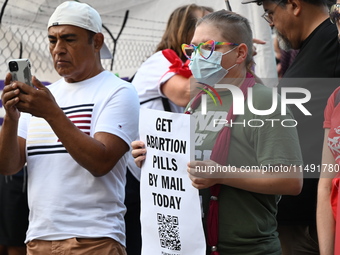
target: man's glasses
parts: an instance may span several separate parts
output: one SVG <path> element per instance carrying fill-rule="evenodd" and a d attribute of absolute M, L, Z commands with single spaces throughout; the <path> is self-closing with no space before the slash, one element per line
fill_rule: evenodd
<path fill-rule="evenodd" d="M 283 0 L 282 0 L 280 1 L 279 1 L 273 10 L 269 12 L 268 11 L 264 11 L 266 12 L 261 16 L 271 25 L 273 24 L 273 15 L 278 6 L 280 5 Z"/>
<path fill-rule="evenodd" d="M 340 15 L 340 4 L 338 3 L 339 4 L 335 4 L 331 6 L 329 14 L 330 18 L 330 21 L 334 24 L 335 24 L 339 21 Z"/>
<path fill-rule="evenodd" d="M 210 40 L 204 43 L 201 43 L 197 46 L 191 44 L 191 45 L 186 44 L 182 44 L 182 50 L 185 56 L 190 60 L 192 60 L 192 59 L 196 53 L 198 51 L 201 56 L 205 59 L 207 59 L 211 56 L 215 49 L 215 46 L 218 45 L 228 45 L 237 46 L 240 44 L 225 42 L 217 42 L 213 40 Z"/>

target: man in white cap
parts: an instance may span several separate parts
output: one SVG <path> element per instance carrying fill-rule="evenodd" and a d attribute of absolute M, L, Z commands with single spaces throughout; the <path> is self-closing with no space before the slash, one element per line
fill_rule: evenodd
<path fill-rule="evenodd" d="M 111 54 L 104 43 L 104 37 L 101 32 L 102 22 L 100 16 L 93 8 L 86 4 L 71 1 L 62 3 L 51 16 L 48 25 L 49 47 L 56 71 L 64 78 L 45 88 L 34 76 L 31 81 L 35 87 L 13 80 L 9 73 L 6 77 L 2 100 L 6 113 L 0 136 L 0 174 L 15 174 L 27 163 L 28 170 L 28 186 L 30 215 L 26 241 L 28 254 L 78 254 L 87 255 L 100 254 L 121 255 L 125 254 L 124 195 L 125 175 L 129 146 L 138 132 L 139 103 L 137 94 L 132 85 L 120 79 L 102 67 L 100 58 L 110 58 Z"/>

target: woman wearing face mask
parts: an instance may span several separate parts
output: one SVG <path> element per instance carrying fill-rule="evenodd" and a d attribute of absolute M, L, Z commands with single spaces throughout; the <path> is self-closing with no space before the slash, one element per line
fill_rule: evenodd
<path fill-rule="evenodd" d="M 269 115 L 258 115 L 248 107 L 247 100 L 242 103 L 244 114 L 234 115 L 232 106 L 233 98 L 231 91 L 242 90 L 244 98 L 248 98 L 254 109 L 261 111 L 271 109 L 272 103 L 272 89 L 257 83 L 250 70 L 252 64 L 252 33 L 247 19 L 235 13 L 223 10 L 207 15 L 198 21 L 191 45 L 183 45 L 182 49 L 191 61 L 189 67 L 197 81 L 204 84 L 204 90 L 221 100 L 216 102 L 209 96 L 203 97 L 201 92 L 187 106 L 187 113 L 191 113 L 197 121 L 195 132 L 195 153 L 196 161 L 189 162 L 187 171 L 194 187 L 199 188 L 203 199 L 204 223 L 208 247 L 207 253 L 225 255 L 223 254 L 280 255 L 281 251 L 276 226 L 277 203 L 281 194 L 297 195 L 300 191 L 302 186 L 302 173 L 299 168 L 302 163 L 300 149 L 292 115 L 287 109 L 287 115 L 281 116 L 280 98 L 278 98 L 277 109 L 273 109 Z M 132 144 L 136 164 L 140 165 L 146 151 L 142 142 L 137 141 Z M 216 83 L 229 84 L 229 90 L 217 88 Z M 282 126 L 282 121 L 288 127 Z M 252 88 L 252 93 L 247 91 Z"/>

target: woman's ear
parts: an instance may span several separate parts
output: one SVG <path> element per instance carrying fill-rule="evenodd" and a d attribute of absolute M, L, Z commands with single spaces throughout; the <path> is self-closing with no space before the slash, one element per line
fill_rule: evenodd
<path fill-rule="evenodd" d="M 248 48 L 246 44 L 242 43 L 238 46 L 236 47 L 239 48 L 235 50 L 237 50 L 237 55 L 236 64 L 240 64 L 244 62 L 246 60 L 248 53 Z"/>

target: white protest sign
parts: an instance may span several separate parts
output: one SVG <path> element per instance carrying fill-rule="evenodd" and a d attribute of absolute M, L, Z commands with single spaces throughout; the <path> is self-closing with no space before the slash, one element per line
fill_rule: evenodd
<path fill-rule="evenodd" d="M 184 114 L 172 113 L 148 109 L 141 109 L 140 116 L 140 139 L 144 142 L 147 149 L 146 159 L 143 164 L 141 172 L 141 213 L 142 235 L 142 255 L 205 255 L 206 246 L 202 223 L 202 216 L 198 190 L 193 187 L 187 173 L 187 164 L 190 160 L 190 152 L 195 151 L 191 149 L 190 136 L 190 115 Z"/>

